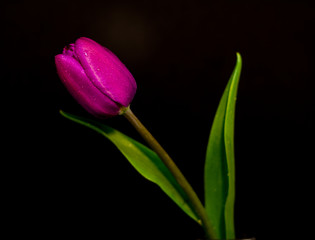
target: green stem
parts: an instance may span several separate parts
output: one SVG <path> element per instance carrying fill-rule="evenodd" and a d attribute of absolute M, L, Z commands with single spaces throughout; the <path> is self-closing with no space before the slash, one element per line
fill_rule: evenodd
<path fill-rule="evenodd" d="M 208 238 L 211 239 L 216 239 L 216 237 L 212 226 L 208 219 L 206 214 L 205 209 L 195 192 L 184 176 L 174 162 L 167 153 L 140 121 L 132 112 L 129 107 L 124 109 L 122 113 L 135 128 L 149 145 L 158 155 L 171 172 L 177 181 L 179 185 L 180 185 L 187 195 L 191 204 L 199 218 Z"/>

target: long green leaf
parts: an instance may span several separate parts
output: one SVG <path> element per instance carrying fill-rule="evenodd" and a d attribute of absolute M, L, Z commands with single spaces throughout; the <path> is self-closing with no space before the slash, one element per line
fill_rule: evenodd
<path fill-rule="evenodd" d="M 187 196 L 168 169 L 161 160 L 156 153 L 140 143 L 116 130 L 98 122 L 93 120 L 80 117 L 60 111 L 63 116 L 69 119 L 92 129 L 101 134 L 111 141 L 120 151 L 137 171 L 144 177 L 150 181 L 154 182 L 187 214 L 193 219 L 199 223 L 199 219 L 190 206 Z M 117 175 L 119 175 L 119 169 L 117 169 Z"/>
<path fill-rule="evenodd" d="M 234 224 L 234 210 L 235 188 L 235 175 L 234 152 L 234 127 L 235 105 L 238 82 L 239 81 L 242 63 L 240 54 L 237 53 L 237 63 L 224 92 L 221 98 L 212 126 L 206 153 L 205 170 L 205 207 L 209 218 L 213 225 L 219 239 L 235 239 Z"/>
<path fill-rule="evenodd" d="M 238 52 L 237 57 L 237 64 L 231 78 L 231 82 L 227 105 L 226 109 L 225 124 L 225 129 L 224 134 L 226 153 L 228 173 L 228 180 L 229 184 L 228 193 L 226 201 L 225 212 L 226 235 L 226 239 L 235 239 L 234 218 L 234 213 L 235 191 L 235 166 L 234 143 L 234 134 L 235 112 L 235 108 L 236 102 L 237 92 L 241 71 L 242 65 L 242 61 L 241 56 Z"/>

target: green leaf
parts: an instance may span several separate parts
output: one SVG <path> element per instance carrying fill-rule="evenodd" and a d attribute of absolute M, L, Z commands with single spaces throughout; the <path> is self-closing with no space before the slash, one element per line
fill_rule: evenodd
<path fill-rule="evenodd" d="M 93 120 L 80 117 L 60 111 L 63 116 L 69 119 L 92 129 L 101 134 L 111 141 L 120 151 L 137 171 L 144 177 L 150 181 L 154 182 L 187 214 L 193 219 L 199 223 L 199 219 L 189 204 L 188 198 L 171 173 L 158 156 L 157 154 L 145 146 L 131 138 L 112 128 Z M 120 173 L 119 169 L 116 169 L 117 176 L 119 177 Z"/>
<path fill-rule="evenodd" d="M 205 169 L 205 206 L 207 214 L 214 227 L 214 229 L 219 239 L 235 239 L 234 220 L 235 181 L 234 139 L 234 129 L 235 107 L 237 91 L 242 65 L 241 55 L 237 52 L 237 60 L 236 65 L 222 96 L 212 125 L 206 154 Z"/>
<path fill-rule="evenodd" d="M 228 192 L 225 209 L 226 239 L 235 239 L 234 218 L 234 213 L 235 191 L 235 166 L 234 143 L 234 133 L 235 113 L 235 109 L 237 93 L 238 86 L 241 72 L 242 62 L 241 55 L 237 52 L 237 64 L 231 78 L 231 82 L 227 105 L 226 109 L 225 124 L 225 129 L 224 133 L 226 153 L 228 172 L 228 177 L 229 187 Z"/>

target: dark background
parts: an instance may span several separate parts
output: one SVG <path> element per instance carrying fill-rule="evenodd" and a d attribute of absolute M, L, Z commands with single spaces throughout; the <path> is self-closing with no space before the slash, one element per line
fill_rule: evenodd
<path fill-rule="evenodd" d="M 129 164 L 114 146 L 101 136 L 60 116 L 59 109 L 83 116 L 89 116 L 72 98 L 61 84 L 54 67 L 54 56 L 62 51 L 63 47 L 81 36 L 89 37 L 112 50 L 127 66 L 137 80 L 138 90 L 131 108 L 171 155 L 198 193 L 203 199 L 203 167 L 206 147 L 211 124 L 221 95 L 235 64 L 235 52 L 240 52 L 243 58 L 243 69 L 239 88 L 236 115 L 236 172 L 237 176 L 236 225 L 238 237 L 254 236 L 258 239 L 281 239 L 308 236 L 313 209 L 311 208 L 312 178 L 314 119 L 314 39 L 315 13 L 314 4 L 304 1 L 250 1 L 246 0 L 204 1 L 95 1 L 9 1 L 1 6 L 2 40 L 2 82 L 10 87 L 2 87 L 3 105 L 3 132 L 10 131 L 2 146 L 10 154 L 3 154 L 4 197 L 8 200 L 4 208 L 9 212 L 6 222 L 12 227 L 11 234 L 39 235 L 44 239 L 52 236 L 56 238 L 115 239 L 196 239 L 203 236 L 202 230 L 167 198 L 156 186 L 142 178 Z M 123 117 L 115 117 L 104 122 L 138 140 L 143 141 Z"/>

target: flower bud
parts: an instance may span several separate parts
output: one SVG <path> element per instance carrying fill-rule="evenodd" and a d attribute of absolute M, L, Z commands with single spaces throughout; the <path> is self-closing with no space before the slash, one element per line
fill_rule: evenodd
<path fill-rule="evenodd" d="M 55 61 L 58 75 L 72 96 L 90 113 L 97 117 L 103 118 L 118 115 L 124 108 L 129 106 L 135 94 L 137 88 L 135 80 L 129 71 L 121 61 L 109 50 L 90 39 L 81 37 L 76 42 L 64 48 L 63 53 L 55 56 Z"/>

